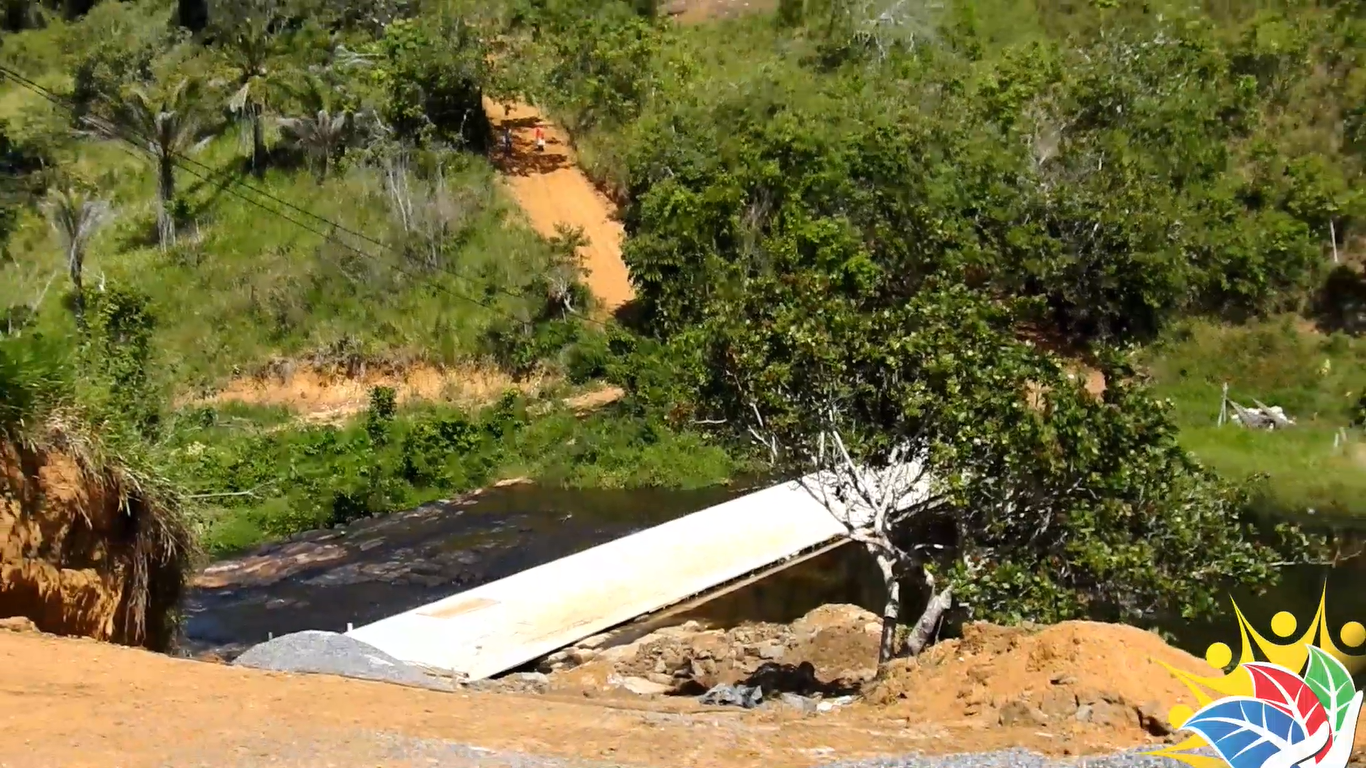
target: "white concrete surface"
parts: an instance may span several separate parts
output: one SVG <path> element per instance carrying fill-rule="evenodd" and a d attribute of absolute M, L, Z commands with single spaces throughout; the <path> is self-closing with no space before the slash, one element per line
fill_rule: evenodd
<path fill-rule="evenodd" d="M 580 640 L 770 566 L 842 535 L 846 528 L 800 484 L 792 482 L 765 489 L 356 629 L 346 633 L 399 659 L 479 680 L 531 661 Z"/>

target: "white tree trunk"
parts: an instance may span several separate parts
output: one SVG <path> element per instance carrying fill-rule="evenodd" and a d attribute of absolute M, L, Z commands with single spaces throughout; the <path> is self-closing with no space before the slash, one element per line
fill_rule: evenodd
<path fill-rule="evenodd" d="M 942 591 L 934 592 L 934 578 L 927 574 L 925 579 L 931 588 L 932 593 L 928 605 L 909 634 L 903 653 L 909 656 L 919 655 L 931 642 L 943 615 L 952 605 L 952 587 L 945 587 Z"/>
<path fill-rule="evenodd" d="M 900 582 L 892 559 L 884 554 L 875 553 L 876 560 L 883 578 L 887 597 L 883 612 L 883 622 L 879 653 L 879 667 L 894 658 L 896 631 L 901 607 Z"/>

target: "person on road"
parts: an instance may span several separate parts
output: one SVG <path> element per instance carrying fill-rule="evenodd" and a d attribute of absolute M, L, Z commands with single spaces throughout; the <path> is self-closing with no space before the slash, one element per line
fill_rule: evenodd
<path fill-rule="evenodd" d="M 543 128 L 538 125 L 535 130 L 535 138 L 536 148 L 538 152 L 543 152 L 545 148 L 545 141 Z"/>
<path fill-rule="evenodd" d="M 511 157 L 513 145 L 511 132 L 509 127 L 505 125 L 503 128 L 503 146 L 506 157 Z"/>

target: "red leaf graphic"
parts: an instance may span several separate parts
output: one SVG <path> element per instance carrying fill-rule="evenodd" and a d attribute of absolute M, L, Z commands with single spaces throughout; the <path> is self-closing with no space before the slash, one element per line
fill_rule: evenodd
<path fill-rule="evenodd" d="M 1328 715 L 1316 694 L 1298 675 L 1282 667 L 1273 664 L 1255 662 L 1243 664 L 1253 679 L 1255 697 L 1285 709 L 1304 723 L 1307 734 L 1315 733 L 1319 728 L 1328 725 Z M 1326 756 L 1332 744 L 1331 727 L 1330 738 L 1321 751 L 1314 756 L 1316 764 Z"/>

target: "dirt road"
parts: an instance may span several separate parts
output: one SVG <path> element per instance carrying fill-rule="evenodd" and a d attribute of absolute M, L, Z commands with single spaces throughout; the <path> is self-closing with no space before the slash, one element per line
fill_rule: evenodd
<path fill-rule="evenodd" d="M 843 756 L 905 750 L 914 740 L 897 734 L 906 724 L 888 723 L 892 732 L 874 737 L 832 717 L 797 726 L 796 718 L 725 711 L 702 713 L 686 702 L 655 706 L 676 711 L 644 711 L 598 699 L 556 700 L 490 693 L 451 694 L 336 678 L 284 675 L 179 659 L 96 642 L 0 631 L 0 731 L 0 766 L 64 766 L 134 767 L 169 765 L 288 765 L 335 766 L 459 765 L 450 761 L 433 761 L 429 752 L 447 750 L 456 744 L 566 758 L 660 766 L 796 768 L 830 760 L 819 748 L 830 747 Z"/>
<path fill-rule="evenodd" d="M 555 236 L 558 224 L 581 227 L 590 242 L 582 251 L 589 289 L 603 302 L 608 313 L 614 311 L 634 297 L 627 268 L 621 256 L 621 245 L 624 235 L 623 226 L 613 218 L 614 208 L 611 202 L 596 189 L 578 166 L 567 135 L 544 119 L 534 107 L 514 104 L 509 110 L 494 100 L 485 98 L 484 105 L 498 141 L 493 160 L 503 173 L 511 191 L 537 231 L 547 237 Z M 501 149 L 504 125 L 512 131 L 513 151 L 510 158 Z M 537 152 L 535 144 L 535 131 L 538 126 L 544 131 L 545 151 Z"/>
<path fill-rule="evenodd" d="M 611 693 L 541 696 L 494 693 L 442 693 L 339 678 L 286 675 L 186 660 L 90 641 L 0 630 L 0 766 L 134 768 L 157 766 L 299 766 L 344 768 L 418 766 L 518 766 L 522 768 L 564 768 L 550 758 L 669 768 L 798 768 L 878 755 L 957 752 L 1024 746 L 1058 754 L 1093 752 L 1114 745 L 1133 746 L 1107 730 L 1047 734 L 1035 723 L 1016 728 L 859 705 L 813 717 L 783 707 L 769 711 L 703 710 L 690 700 L 613 698 Z M 482 759 L 463 745 L 524 755 Z"/>

